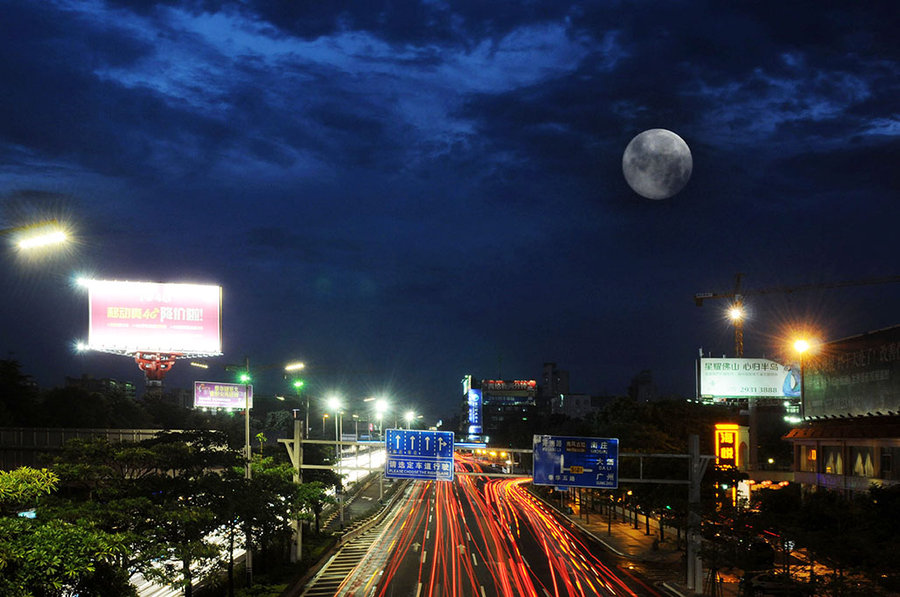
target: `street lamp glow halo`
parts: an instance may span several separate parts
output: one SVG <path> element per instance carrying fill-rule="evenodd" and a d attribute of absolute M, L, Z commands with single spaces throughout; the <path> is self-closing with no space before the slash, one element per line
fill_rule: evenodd
<path fill-rule="evenodd" d="M 808 340 L 803 339 L 799 339 L 794 342 L 794 349 L 801 354 L 807 352 L 811 346 Z"/>
<path fill-rule="evenodd" d="M 305 368 L 305 363 L 301 362 L 294 362 L 286 365 L 284 369 L 287 371 L 294 371 L 301 370 Z"/>
<path fill-rule="evenodd" d="M 49 220 L 30 225 L 0 230 L 0 235 L 10 235 L 13 239 L 13 243 L 19 250 L 26 251 L 64 243 L 69 240 L 69 232 L 55 219 Z"/>
<path fill-rule="evenodd" d="M 43 247 L 49 245 L 62 244 L 68 240 L 68 236 L 62 229 L 31 237 L 23 238 L 17 241 L 17 247 L 21 250 L 26 250 Z"/>

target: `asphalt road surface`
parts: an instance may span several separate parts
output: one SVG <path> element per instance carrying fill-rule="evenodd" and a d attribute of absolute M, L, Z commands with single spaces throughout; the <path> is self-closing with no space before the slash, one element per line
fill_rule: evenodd
<path fill-rule="evenodd" d="M 348 573 L 334 594 L 385 597 L 438 597 L 539 596 L 662 595 L 636 575 L 623 575 L 615 568 L 614 560 L 561 523 L 547 507 L 523 488 L 528 479 L 493 478 L 457 475 L 453 482 L 416 482 L 411 484 L 390 520 L 366 538 L 367 549 L 353 558 L 357 563 Z M 457 471 L 481 471 L 477 461 L 457 457 Z"/>

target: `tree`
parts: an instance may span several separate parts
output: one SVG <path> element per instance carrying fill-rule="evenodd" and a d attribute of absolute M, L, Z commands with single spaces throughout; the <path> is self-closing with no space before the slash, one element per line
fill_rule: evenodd
<path fill-rule="evenodd" d="M 190 596 L 197 569 L 202 577 L 213 574 L 224 550 L 214 540 L 214 532 L 220 525 L 218 474 L 223 470 L 229 470 L 239 462 L 238 454 L 229 448 L 224 433 L 193 431 L 182 433 L 167 432 L 140 443 L 112 443 L 104 439 L 74 440 L 68 443 L 54 466 L 63 481 L 64 492 L 52 505 L 53 515 L 65 520 L 90 520 L 98 527 L 126 538 L 132 548 L 131 557 L 118 562 L 120 570 L 127 572 L 139 571 L 149 579 L 182 588 Z M 209 566 L 191 566 L 198 563 Z"/>
<path fill-rule="evenodd" d="M 288 554 L 288 547 L 292 532 L 292 521 L 297 520 L 300 506 L 299 499 L 299 485 L 293 482 L 293 468 L 286 463 L 276 463 L 273 458 L 256 457 L 252 464 L 252 478 L 248 480 L 247 487 L 240 501 L 239 516 L 251 530 L 252 543 L 258 549 L 275 557 L 263 558 L 263 562 L 284 559 Z"/>
<path fill-rule="evenodd" d="M 239 457 L 236 451 L 229 449 L 225 435 L 219 432 L 191 431 L 182 433 L 163 433 L 140 444 L 151 452 L 156 466 L 153 472 L 139 479 L 135 487 L 150 497 L 149 523 L 142 529 L 145 556 L 151 556 L 156 562 L 143 558 L 138 562 L 140 571 L 149 579 L 154 579 L 184 590 L 186 596 L 191 597 L 193 583 L 216 573 L 225 547 L 216 541 L 216 534 L 221 522 L 219 507 L 220 471 L 235 467 Z"/>
<path fill-rule="evenodd" d="M 301 519 L 307 511 L 313 515 L 315 523 L 315 528 L 317 535 L 320 531 L 320 516 L 323 510 L 326 505 L 335 503 L 335 499 L 326 494 L 324 485 L 318 481 L 313 481 L 299 486 L 298 501 Z"/>
<path fill-rule="evenodd" d="M 17 426 L 27 426 L 35 424 L 34 418 L 36 410 L 37 396 L 37 390 L 29 377 L 23 374 L 19 363 L 14 360 L 0 360 L 0 420 L 5 421 L 4 425 Z"/>
<path fill-rule="evenodd" d="M 73 387 L 53 388 L 44 393 L 41 405 L 41 413 L 40 425 L 50 427 L 97 428 L 104 428 L 109 427 L 109 411 L 101 394 L 89 392 L 81 388 Z"/>
<path fill-rule="evenodd" d="M 121 537 L 98 529 L 88 521 L 69 522 L 62 520 L 47 519 L 39 515 L 33 519 L 13 515 L 18 508 L 37 505 L 39 498 L 55 490 L 58 482 L 56 475 L 45 469 L 22 468 L 9 472 L 0 471 L 0 571 L 0 594 L 12 597 L 26 597 L 34 595 L 55 596 L 75 593 L 81 587 L 89 585 L 91 578 L 127 551 Z M 129 595 L 128 583 L 123 586 L 115 587 L 109 595 Z"/>

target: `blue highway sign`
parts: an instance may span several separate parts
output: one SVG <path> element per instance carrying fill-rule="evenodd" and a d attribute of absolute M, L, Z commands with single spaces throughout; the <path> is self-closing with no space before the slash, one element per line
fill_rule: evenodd
<path fill-rule="evenodd" d="M 538 485 L 550 485 L 560 487 L 579 487 L 609 489 L 618 488 L 618 438 L 565 437 L 544 435 L 534 435 L 533 440 L 533 484 Z"/>
<path fill-rule="evenodd" d="M 386 451 L 385 474 L 386 478 L 453 481 L 454 432 L 387 429 L 386 434 Z"/>

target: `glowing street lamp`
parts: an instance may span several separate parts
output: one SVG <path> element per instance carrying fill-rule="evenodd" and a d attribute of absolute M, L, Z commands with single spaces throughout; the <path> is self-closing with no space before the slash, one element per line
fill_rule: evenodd
<path fill-rule="evenodd" d="M 743 324 L 745 313 L 743 306 L 743 302 L 741 297 L 737 297 L 729 311 L 729 316 L 732 321 L 734 328 L 735 355 L 738 359 L 743 357 Z"/>
<path fill-rule="evenodd" d="M 308 439 L 309 437 L 309 397 L 307 396 L 305 404 L 304 437 Z M 305 369 L 305 363 L 301 362 L 288 363 L 284 368 L 285 372 L 292 373 Z M 304 380 L 300 379 L 295 379 L 292 383 L 293 387 L 297 390 L 298 402 L 301 398 L 301 391 L 304 385 Z"/>
<path fill-rule="evenodd" d="M 407 429 L 411 429 L 411 424 L 412 422 L 416 417 L 415 413 L 412 411 L 407 411 L 404 415 L 404 419 L 407 425 Z"/>
<path fill-rule="evenodd" d="M 25 251 L 65 243 L 70 236 L 57 220 L 53 219 L 46 222 L 0 230 L 0 236 L 12 236 L 14 246 L 20 250 Z"/>
<path fill-rule="evenodd" d="M 794 350 L 799 354 L 800 366 L 800 415 L 802 420 L 804 418 L 805 408 L 805 354 L 810 350 L 811 346 L 810 342 L 805 339 L 797 339 L 794 343 Z"/>
<path fill-rule="evenodd" d="M 330 410 L 334 411 L 335 415 L 335 459 L 337 467 L 338 476 L 341 480 L 342 484 L 340 443 L 341 439 L 339 432 L 339 425 L 342 433 L 342 419 L 339 424 L 339 421 L 342 417 L 341 407 L 342 403 L 339 397 L 335 396 L 328 397 L 327 403 Z M 339 519 L 342 526 L 344 521 L 343 494 L 341 490 L 338 495 L 339 509 Z"/>
<path fill-rule="evenodd" d="M 383 437 L 383 419 L 385 414 L 388 409 L 388 404 L 386 400 L 380 398 L 375 400 L 375 415 L 379 425 L 379 437 Z"/>

